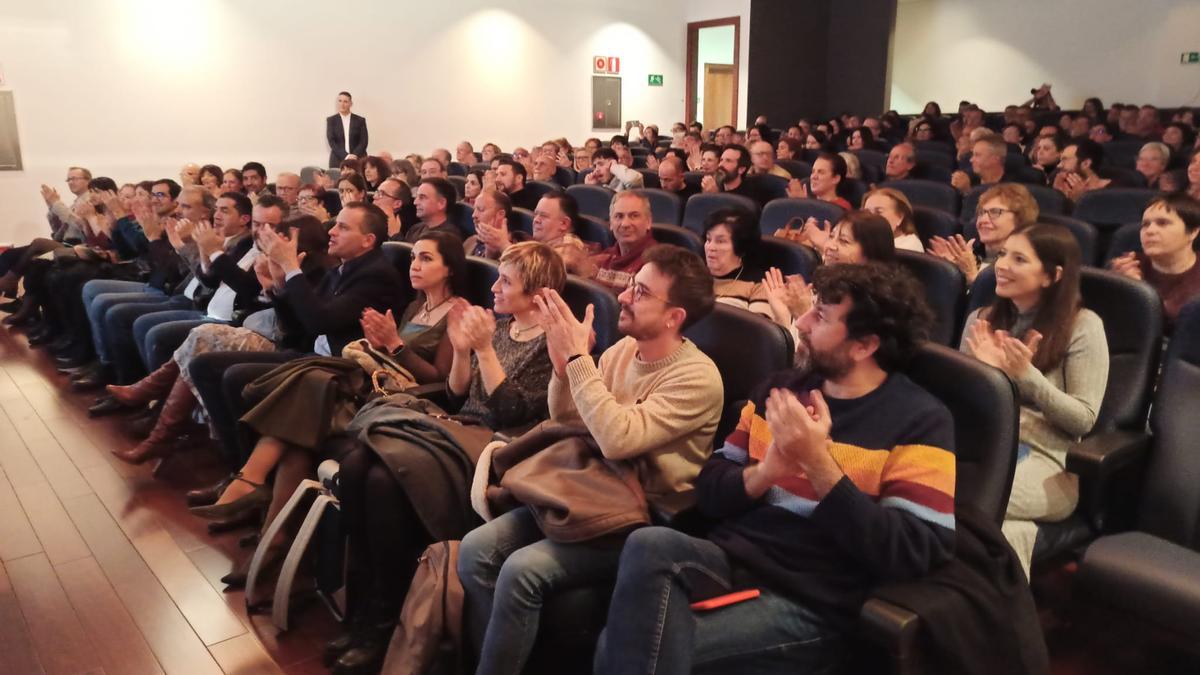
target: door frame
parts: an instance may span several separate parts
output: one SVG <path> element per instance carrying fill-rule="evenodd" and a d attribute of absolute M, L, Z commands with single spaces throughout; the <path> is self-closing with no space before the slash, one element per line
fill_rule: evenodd
<path fill-rule="evenodd" d="M 697 112 L 695 104 L 698 84 L 696 74 L 698 67 L 698 31 L 703 28 L 730 25 L 734 27 L 733 85 L 734 85 L 731 116 L 735 128 L 739 128 L 738 117 L 739 80 L 740 64 L 740 16 L 729 17 L 687 23 L 685 114 L 684 123 L 689 124 L 696 119 Z"/>

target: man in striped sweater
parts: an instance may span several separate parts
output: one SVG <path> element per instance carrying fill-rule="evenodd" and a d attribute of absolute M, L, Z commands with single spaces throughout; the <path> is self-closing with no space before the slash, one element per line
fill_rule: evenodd
<path fill-rule="evenodd" d="M 699 509 L 716 524 L 704 540 L 661 526 L 634 531 L 624 547 L 606 629 L 596 655 L 596 673 L 690 673 L 694 669 L 719 672 L 823 672 L 836 666 L 844 652 L 843 639 L 871 588 L 880 583 L 918 579 L 954 555 L 954 424 L 947 408 L 900 372 L 925 335 L 930 315 L 917 283 L 902 270 L 873 264 L 824 266 L 815 276 L 816 303 L 796 323 L 809 364 L 779 373 L 761 386 L 744 409 L 737 428 L 707 462 L 696 483 Z"/>

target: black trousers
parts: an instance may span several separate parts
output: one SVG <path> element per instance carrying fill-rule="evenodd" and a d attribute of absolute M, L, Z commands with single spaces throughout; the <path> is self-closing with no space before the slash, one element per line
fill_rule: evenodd
<path fill-rule="evenodd" d="M 226 351 L 205 353 L 194 356 L 188 366 L 188 372 L 218 436 L 223 456 L 231 470 L 240 469 L 252 450 L 255 440 L 240 432 L 238 421 L 248 408 L 242 395 L 245 386 L 281 363 L 300 357 L 300 353 L 293 351 L 265 352 Z"/>

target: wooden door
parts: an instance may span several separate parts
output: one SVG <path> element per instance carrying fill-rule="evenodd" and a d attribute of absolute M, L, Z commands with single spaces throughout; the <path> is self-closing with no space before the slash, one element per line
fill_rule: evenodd
<path fill-rule="evenodd" d="M 735 89 L 735 71 L 733 65 L 711 64 L 705 63 L 704 68 L 704 100 L 703 121 L 705 129 L 715 129 L 721 125 L 734 124 L 731 117 L 734 104 L 733 100 Z"/>

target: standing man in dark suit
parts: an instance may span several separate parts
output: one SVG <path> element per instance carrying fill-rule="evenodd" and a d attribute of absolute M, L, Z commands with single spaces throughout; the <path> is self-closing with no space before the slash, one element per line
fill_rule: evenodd
<path fill-rule="evenodd" d="M 337 114 L 330 116 L 326 119 L 326 135 L 331 151 L 329 162 L 331 168 L 338 167 L 345 158 L 360 159 L 367 157 L 368 134 L 365 117 L 350 113 L 352 105 L 352 98 L 349 92 L 341 91 L 337 98 Z"/>

